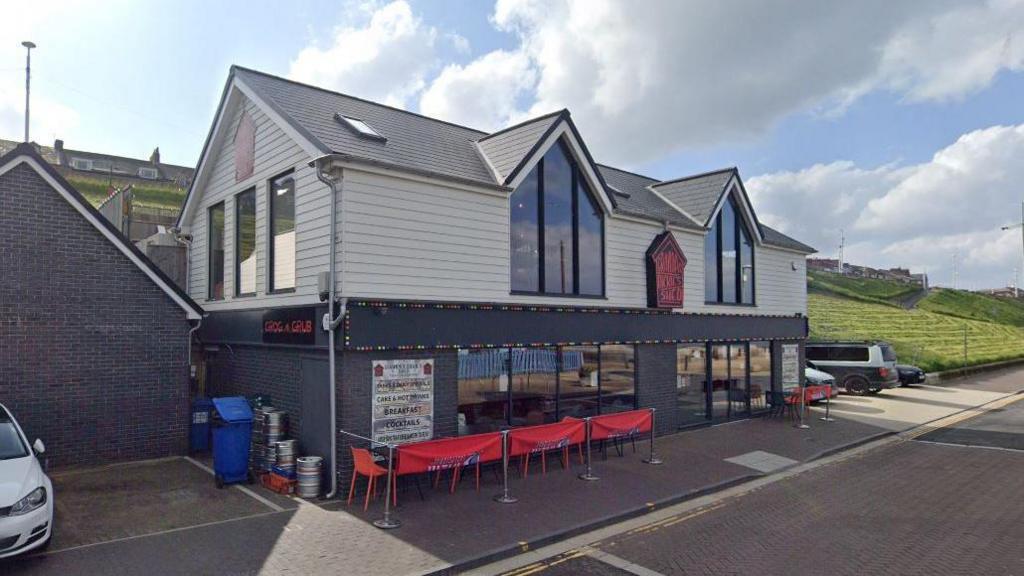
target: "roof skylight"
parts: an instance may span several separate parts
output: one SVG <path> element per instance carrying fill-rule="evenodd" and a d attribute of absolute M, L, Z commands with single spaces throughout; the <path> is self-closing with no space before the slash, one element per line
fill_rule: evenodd
<path fill-rule="evenodd" d="M 334 115 L 338 121 L 344 124 L 349 128 L 356 132 L 359 136 L 368 138 L 377 139 L 383 141 L 387 139 L 362 120 L 338 114 Z"/>

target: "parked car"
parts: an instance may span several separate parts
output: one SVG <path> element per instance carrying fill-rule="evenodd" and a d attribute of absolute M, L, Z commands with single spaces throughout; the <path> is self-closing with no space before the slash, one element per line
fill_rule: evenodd
<path fill-rule="evenodd" d="M 36 440 L 31 446 L 18 423 L 6 408 L 0 403 L 0 559 L 48 546 L 51 538 L 53 521 L 53 490 L 51 480 L 44 472 L 38 460 L 45 448 L 41 440 Z"/>
<path fill-rule="evenodd" d="M 806 344 L 806 358 L 818 368 L 826 371 L 833 376 L 843 391 L 854 395 L 875 394 L 882 390 L 896 387 L 899 383 L 895 350 L 886 342 L 814 342 Z"/>
<path fill-rule="evenodd" d="M 829 386 L 831 391 L 830 397 L 835 398 L 838 394 L 838 388 L 832 375 L 817 369 L 815 365 L 811 362 L 807 362 L 805 369 L 805 379 L 807 387 L 814 386 Z M 824 399 L 824 395 L 819 398 L 815 398 L 814 400 Z"/>
<path fill-rule="evenodd" d="M 900 385 L 905 386 L 912 384 L 921 384 L 926 382 L 926 375 L 923 370 L 915 366 L 898 364 L 897 368 Z"/>

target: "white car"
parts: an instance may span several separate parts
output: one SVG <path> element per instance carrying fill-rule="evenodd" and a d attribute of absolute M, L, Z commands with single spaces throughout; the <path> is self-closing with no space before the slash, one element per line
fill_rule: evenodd
<path fill-rule="evenodd" d="M 53 490 L 51 480 L 43 471 L 37 458 L 45 449 L 42 441 L 37 439 L 31 446 L 15 419 L 4 406 L 0 404 L 0 559 L 49 545 L 53 523 Z"/>

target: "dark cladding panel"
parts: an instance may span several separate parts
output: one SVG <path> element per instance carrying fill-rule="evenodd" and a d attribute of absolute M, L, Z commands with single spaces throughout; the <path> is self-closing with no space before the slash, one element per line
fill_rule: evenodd
<path fill-rule="evenodd" d="M 647 343 L 684 341 L 802 339 L 806 337 L 805 317 L 793 317 L 656 313 L 639 311 L 461 305 L 350 303 L 344 347 L 355 350 L 540 345 L 598 343 Z"/>

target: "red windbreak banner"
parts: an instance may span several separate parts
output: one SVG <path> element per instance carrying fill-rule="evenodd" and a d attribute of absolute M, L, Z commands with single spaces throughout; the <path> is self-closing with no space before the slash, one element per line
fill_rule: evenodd
<path fill-rule="evenodd" d="M 398 459 L 397 468 L 398 475 L 445 470 L 499 459 L 502 457 L 501 436 L 500 432 L 494 432 L 447 439 L 433 440 L 424 442 L 402 445 L 397 448 Z"/>
<path fill-rule="evenodd" d="M 513 429 L 510 433 L 510 457 L 518 456 L 523 454 L 558 449 L 583 442 L 585 438 L 585 421 L 573 419 L 556 423 Z"/>
<path fill-rule="evenodd" d="M 651 410 L 635 410 L 633 411 L 623 412 L 598 416 L 591 418 L 591 440 L 600 440 L 632 436 L 651 431 L 652 417 Z"/>

